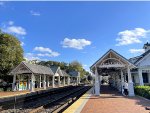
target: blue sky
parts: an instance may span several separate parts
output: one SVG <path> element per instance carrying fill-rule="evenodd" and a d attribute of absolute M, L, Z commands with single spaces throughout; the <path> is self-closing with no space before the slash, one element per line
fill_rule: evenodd
<path fill-rule="evenodd" d="M 86 69 L 90 66 L 99 58 L 106 52 L 111 48 L 118 52 L 127 58 L 133 57 L 139 55 L 143 52 L 142 48 L 144 43 L 150 40 L 149 31 L 150 33 L 150 2 L 0 2 L 0 26 L 3 31 L 16 35 L 21 42 L 24 49 L 24 54 L 25 58 L 29 59 L 49 60 L 69 62 L 77 60 L 83 64 Z"/>

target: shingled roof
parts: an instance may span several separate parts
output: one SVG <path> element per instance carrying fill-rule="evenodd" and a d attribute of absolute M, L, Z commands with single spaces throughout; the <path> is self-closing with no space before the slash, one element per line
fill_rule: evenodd
<path fill-rule="evenodd" d="M 68 74 L 73 77 L 75 77 L 79 76 L 79 72 L 77 71 L 69 71 L 69 73 Z"/>
<path fill-rule="evenodd" d="M 54 74 L 56 73 L 59 67 L 57 66 L 50 66 L 50 68 Z"/>
<path fill-rule="evenodd" d="M 9 73 L 11 74 L 15 73 L 16 70 L 17 72 L 16 68 L 20 66 L 19 65 L 23 65 L 24 66 L 29 70 L 30 70 L 31 73 L 38 74 L 43 74 L 54 75 L 54 74 L 50 68 L 45 66 L 35 64 L 31 64 L 26 62 L 21 62 L 18 66 Z"/>
<path fill-rule="evenodd" d="M 66 76 L 71 76 L 64 71 L 64 70 L 61 70 L 63 75 Z"/>
<path fill-rule="evenodd" d="M 140 56 L 134 64 L 136 64 L 147 55 L 150 53 L 150 50 L 147 51 L 141 55 Z"/>

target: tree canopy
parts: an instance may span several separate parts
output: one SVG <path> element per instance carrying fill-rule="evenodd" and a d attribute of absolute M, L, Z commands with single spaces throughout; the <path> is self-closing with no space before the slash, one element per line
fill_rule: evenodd
<path fill-rule="evenodd" d="M 1 77 L 3 75 L 7 75 L 11 69 L 12 69 L 16 66 L 22 61 L 23 61 L 23 50 L 20 44 L 20 42 L 15 36 L 5 33 L 4 33 L 0 31 L 0 73 Z"/>
<path fill-rule="evenodd" d="M 83 68 L 82 64 L 77 61 L 73 61 L 70 63 L 61 62 L 53 61 L 42 61 L 38 62 L 38 64 L 46 66 L 52 66 L 50 65 L 59 66 L 62 70 L 66 70 L 66 72 L 73 70 L 79 71 L 80 73 L 81 78 L 85 75 L 89 75 L 90 73 Z"/>

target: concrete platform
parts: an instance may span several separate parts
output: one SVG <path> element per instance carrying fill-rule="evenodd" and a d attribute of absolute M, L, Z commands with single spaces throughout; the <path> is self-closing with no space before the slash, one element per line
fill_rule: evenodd
<path fill-rule="evenodd" d="M 93 88 L 92 88 L 89 90 L 82 96 L 69 107 L 62 113 L 80 113 L 83 108 L 88 100 L 91 96 L 92 94 Z"/>

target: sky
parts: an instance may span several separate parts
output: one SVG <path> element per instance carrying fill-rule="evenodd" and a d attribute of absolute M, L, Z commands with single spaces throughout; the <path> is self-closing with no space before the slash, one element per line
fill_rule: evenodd
<path fill-rule="evenodd" d="M 89 67 L 104 54 L 110 49 L 112 49 L 127 58 L 138 56 L 144 52 L 143 48 L 143 44 L 150 41 L 150 2 L 104 2 L 100 1 L 98 2 L 0 2 L 0 27 L 4 33 L 5 32 L 15 35 L 19 39 L 24 50 L 24 57 L 29 60 L 49 60 L 65 62 L 70 62 L 75 60 L 79 61 L 83 65 L 86 70 L 89 70 Z"/>

